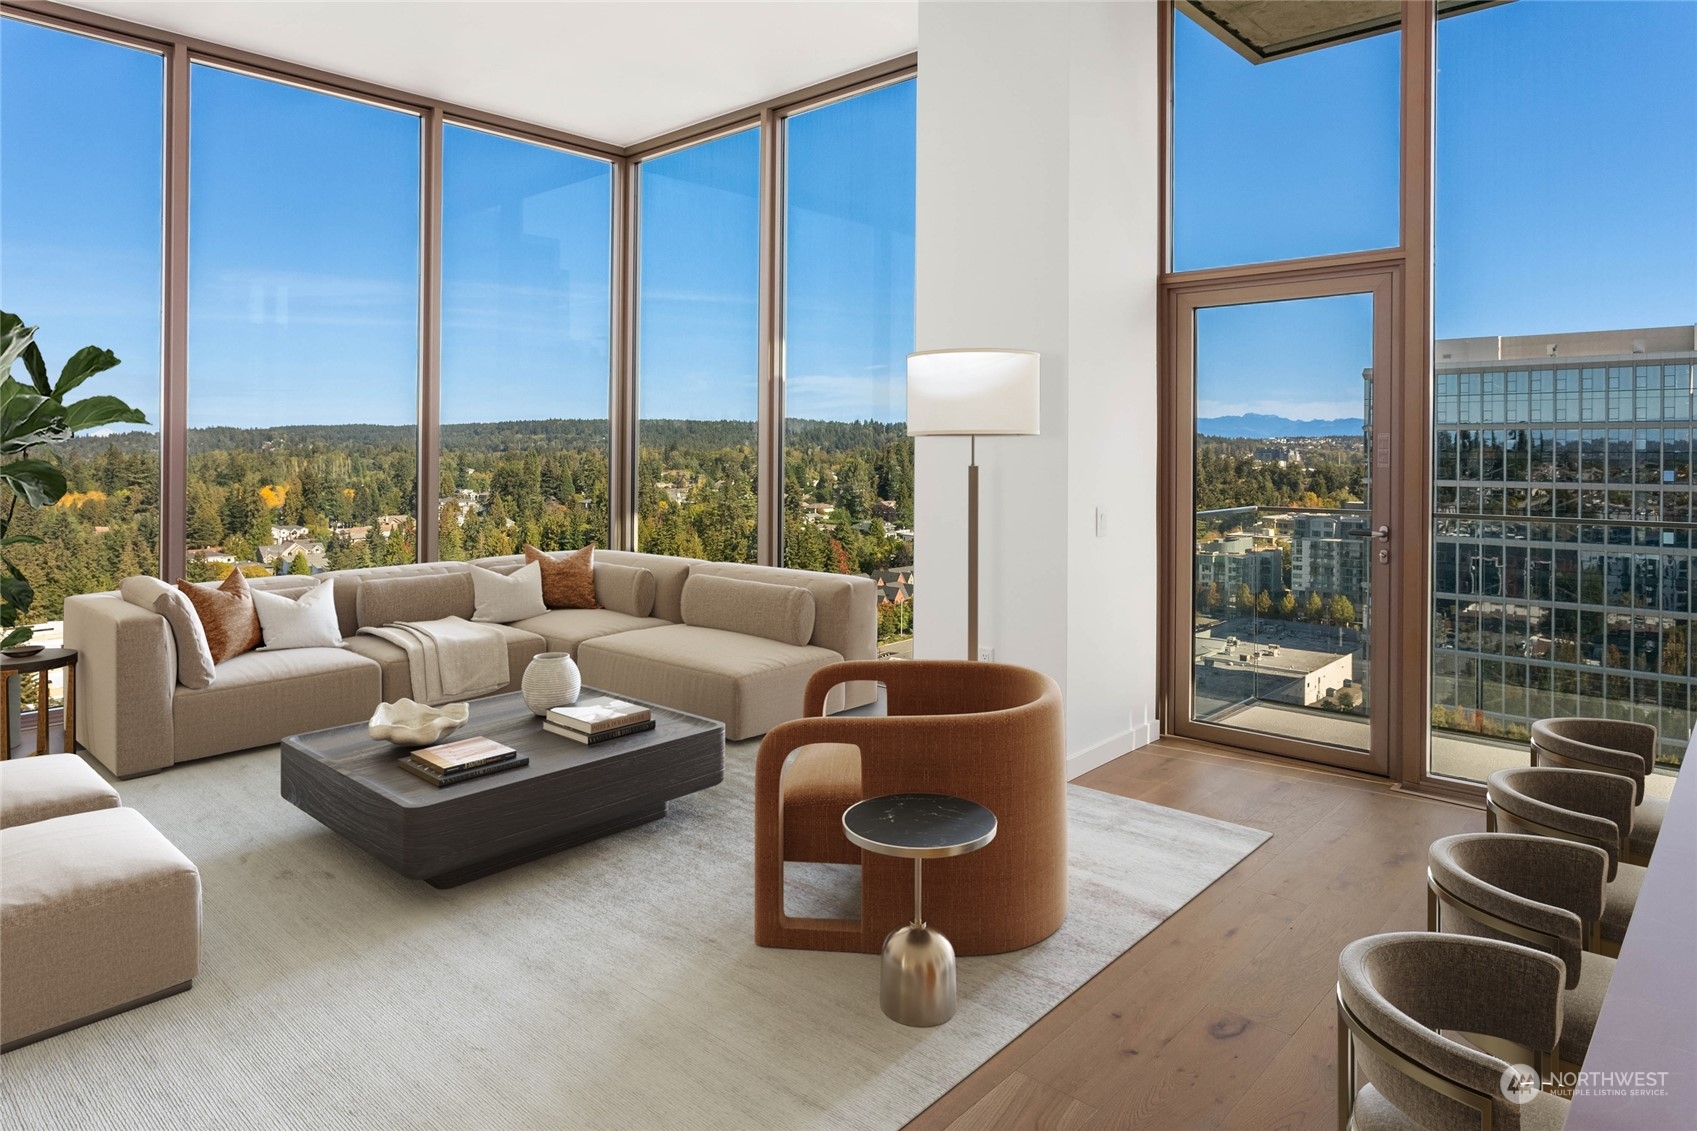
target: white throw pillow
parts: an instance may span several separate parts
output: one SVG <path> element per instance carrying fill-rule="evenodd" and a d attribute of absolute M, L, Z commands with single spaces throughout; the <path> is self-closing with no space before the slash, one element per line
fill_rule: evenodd
<path fill-rule="evenodd" d="M 474 566 L 471 571 L 474 584 L 474 621 L 505 624 L 545 614 L 548 610 L 543 597 L 540 563 L 532 562 L 505 576 L 480 566 Z"/>
<path fill-rule="evenodd" d="M 319 647 L 342 647 L 344 642 L 340 633 L 333 593 L 333 579 L 325 578 L 320 585 L 306 591 L 297 599 L 277 593 L 256 589 L 252 590 L 254 606 L 260 621 L 265 649 L 280 650 Z"/>

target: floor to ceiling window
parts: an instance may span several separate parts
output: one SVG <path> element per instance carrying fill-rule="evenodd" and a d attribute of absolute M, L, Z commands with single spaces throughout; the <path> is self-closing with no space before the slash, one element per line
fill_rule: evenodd
<path fill-rule="evenodd" d="M 113 588 L 120 577 L 157 570 L 159 526 L 159 439 L 163 174 L 163 59 L 155 53 L 7 18 L 0 20 L 0 103 L 5 113 L 0 138 L 0 307 L 32 326 L 52 380 L 74 353 L 91 344 L 114 351 L 121 364 L 90 379 L 66 399 L 113 394 L 146 414 L 149 424 L 105 427 L 33 454 L 57 463 L 69 488 L 56 506 L 40 511 L 17 507 L 10 532 L 40 536 L 42 543 L 8 546 L 6 553 L 29 579 L 36 596 L 24 620 L 44 625 L 37 642 L 54 643 L 65 596 Z M 27 382 L 21 361 L 15 375 Z"/>
<path fill-rule="evenodd" d="M 1308 261 L 1298 282 L 1269 282 L 1250 274 L 1175 287 L 1170 332 L 1175 341 L 1173 449 L 1175 507 L 1190 520 L 1174 530 L 1169 568 L 1188 599 L 1172 605 L 1171 680 L 1177 699 L 1170 725 L 1180 733 L 1384 773 L 1383 705 L 1374 701 L 1387 675 L 1375 658 L 1386 632 L 1374 594 L 1385 589 L 1386 566 L 1372 533 L 1385 523 L 1391 496 L 1373 476 L 1374 435 L 1389 419 L 1391 278 L 1382 265 L 1365 273 L 1318 258 L 1394 248 L 1399 241 L 1401 33 L 1396 29 L 1320 48 L 1260 56 L 1182 11 L 1172 20 L 1171 262 L 1177 273 L 1280 261 Z"/>
<path fill-rule="evenodd" d="M 411 561 L 415 556 L 420 245 L 420 118 L 415 114 L 198 63 L 191 75 L 189 327 L 189 430 L 186 545 L 190 577 L 214 577 L 231 569 L 302 572 Z"/>
<path fill-rule="evenodd" d="M 726 561 L 757 560 L 759 207 L 759 129 L 746 129 L 638 163 L 638 347 L 639 445 L 637 475 L 637 548 L 649 552 Z"/>
<path fill-rule="evenodd" d="M 1677 770 L 1697 709 L 1691 638 L 1697 602 L 1691 461 L 1697 403 L 1697 85 L 1689 80 L 1697 12 L 1690 4 L 1538 0 L 1499 4 L 1460 0 L 1371 14 L 1313 0 L 1289 0 L 1222 23 L 1203 5 L 1171 8 L 1171 268 L 1169 463 L 1196 456 L 1196 473 L 1171 491 L 1173 512 L 1198 525 L 1193 561 L 1173 550 L 1171 576 L 1195 576 L 1191 607 L 1173 610 L 1169 686 L 1200 690 L 1211 650 L 1238 667 L 1292 666 L 1264 646 L 1264 604 L 1245 579 L 1272 548 L 1286 554 L 1284 585 L 1296 591 L 1304 554 L 1327 547 L 1279 537 L 1279 519 L 1332 522 L 1337 561 L 1364 561 L 1391 631 L 1372 633 L 1395 732 L 1373 733 L 1391 772 L 1407 781 L 1481 780 L 1497 767 L 1526 764 L 1531 723 L 1567 714 L 1637 720 L 1659 727 L 1658 770 Z M 1257 289 L 1323 288 L 1353 272 L 1387 271 L 1394 282 L 1391 365 L 1367 373 L 1359 422 L 1320 407 L 1322 349 L 1296 382 L 1273 381 L 1281 325 L 1251 327 L 1229 372 L 1207 373 L 1204 308 L 1244 303 Z M 1373 517 L 1351 516 L 1319 454 L 1326 438 L 1364 451 Z M 1249 694 L 1180 699 L 1174 728 L 1256 712 L 1263 681 L 1251 677 Z M 1324 753 L 1280 743 L 1278 751 L 1329 760 Z"/>
<path fill-rule="evenodd" d="M 796 568 L 867 574 L 880 586 L 880 648 L 887 654 L 909 654 L 914 611 L 913 446 L 905 431 L 905 357 L 913 348 L 915 140 L 916 80 L 909 79 L 794 115 L 785 119 L 783 366 L 785 415 L 784 564 Z"/>
<path fill-rule="evenodd" d="M 463 559 L 516 552 L 528 543 L 548 550 L 607 544 L 613 170 L 611 163 L 450 122 L 443 137 L 443 266 L 440 482 L 435 503 L 440 558 Z"/>
<path fill-rule="evenodd" d="M 1697 7 L 1687 4 L 1524 0 L 1439 22 L 1435 175 L 1433 587 L 1432 773 L 1477 780 L 1503 765 L 1524 764 L 1530 722 L 1557 714 L 1634 719 L 1660 728 L 1659 769 L 1677 769 L 1691 731 L 1695 683 L 1690 660 L 1697 577 L 1692 520 L 1692 372 L 1697 360 L 1697 84 L 1691 76 Z"/>

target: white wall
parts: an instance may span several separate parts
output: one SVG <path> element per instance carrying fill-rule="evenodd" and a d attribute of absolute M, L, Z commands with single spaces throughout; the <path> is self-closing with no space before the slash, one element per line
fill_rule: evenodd
<path fill-rule="evenodd" d="M 994 647 L 997 659 L 1048 671 L 1064 688 L 1073 772 L 1080 772 L 1153 738 L 1156 666 L 1156 386 L 1157 108 L 1155 6 L 1142 3 L 923 3 L 920 7 L 916 347 L 997 346 L 1037 349 L 1043 354 L 1042 435 L 981 440 L 981 646 Z M 917 572 L 926 597 L 917 603 L 917 656 L 931 658 L 964 655 L 965 479 L 967 440 L 923 437 L 917 441 Z M 1096 537 L 1095 508 L 1106 511 L 1106 537 Z"/>

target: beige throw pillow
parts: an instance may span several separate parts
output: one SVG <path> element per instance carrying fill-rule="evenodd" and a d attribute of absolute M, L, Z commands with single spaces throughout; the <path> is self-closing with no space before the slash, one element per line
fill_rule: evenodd
<path fill-rule="evenodd" d="M 251 592 L 241 571 L 233 568 L 223 583 L 215 589 L 210 589 L 179 579 L 177 586 L 193 606 L 202 627 L 214 663 L 220 663 L 258 647 L 263 641 L 261 626 L 255 610 Z"/>
<path fill-rule="evenodd" d="M 598 608 L 594 576 L 593 555 L 596 546 L 592 544 L 575 551 L 565 552 L 557 556 L 546 553 L 530 545 L 523 546 L 526 563 L 534 563 L 540 567 L 544 602 L 548 608 Z"/>
<path fill-rule="evenodd" d="M 472 620 L 477 622 L 510 623 L 546 613 L 539 565 L 532 562 L 505 576 L 480 566 L 474 566 L 470 571 L 474 586 L 475 608 Z"/>
<path fill-rule="evenodd" d="M 646 568 L 610 564 L 599 561 L 592 570 L 597 601 L 602 608 L 641 618 L 652 616 L 657 592 L 657 582 L 653 573 Z"/>
<path fill-rule="evenodd" d="M 159 614 L 166 620 L 175 641 L 177 662 L 176 681 L 184 687 L 202 689 L 211 685 L 215 677 L 214 660 L 195 608 L 181 591 L 154 577 L 136 576 L 121 580 L 118 591 L 126 602 Z"/>

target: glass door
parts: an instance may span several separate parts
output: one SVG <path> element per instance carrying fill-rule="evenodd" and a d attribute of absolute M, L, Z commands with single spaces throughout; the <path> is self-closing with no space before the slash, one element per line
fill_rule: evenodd
<path fill-rule="evenodd" d="M 1396 544 L 1390 524 L 1390 382 L 1375 399 L 1375 381 L 1391 374 L 1390 308 L 1393 274 L 1375 270 L 1308 281 L 1238 285 L 1175 293 L 1171 311 L 1178 383 L 1174 461 L 1173 504 L 1180 520 L 1169 563 L 1175 586 L 1170 678 L 1173 733 L 1381 774 L 1387 773 L 1386 666 L 1375 643 L 1388 639 L 1381 600 Z"/>

